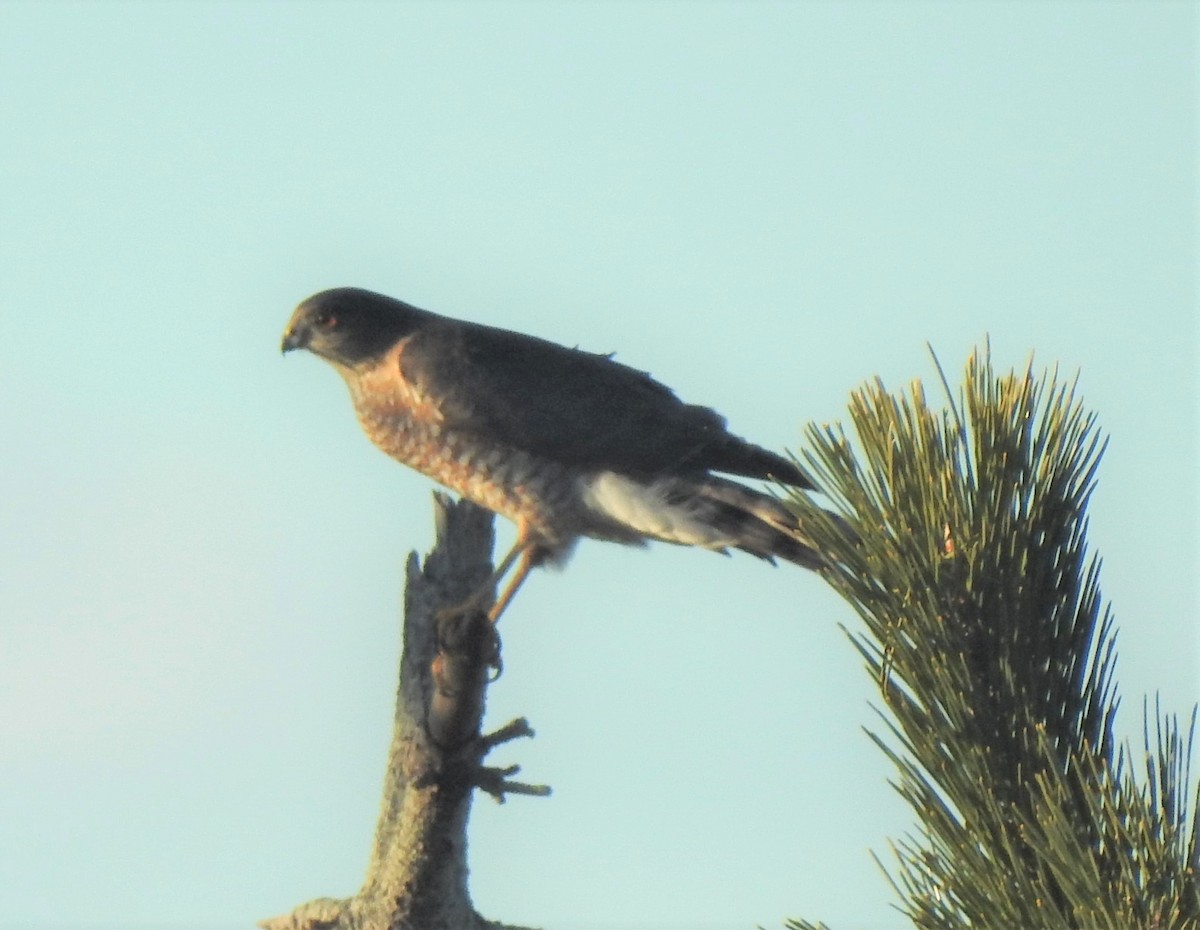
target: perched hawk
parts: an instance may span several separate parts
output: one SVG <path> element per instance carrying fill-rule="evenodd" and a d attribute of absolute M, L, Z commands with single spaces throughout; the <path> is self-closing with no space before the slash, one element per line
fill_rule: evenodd
<path fill-rule="evenodd" d="M 564 562 L 581 536 L 641 546 L 650 539 L 720 551 L 735 547 L 767 560 L 777 557 L 814 570 L 825 563 L 807 544 L 796 520 L 776 499 L 716 473 L 767 479 L 802 488 L 813 486 L 791 461 L 728 433 L 723 418 L 710 408 L 684 404 L 666 386 L 608 356 L 564 347 L 532 336 L 443 317 L 365 289 L 339 288 L 316 294 L 297 306 L 282 339 L 282 352 L 304 348 L 328 361 L 346 380 L 361 427 L 379 449 L 461 495 L 513 521 L 518 529 L 517 544 L 500 564 L 488 591 L 520 560 L 507 589 L 491 610 L 494 621 L 534 565 Z"/>

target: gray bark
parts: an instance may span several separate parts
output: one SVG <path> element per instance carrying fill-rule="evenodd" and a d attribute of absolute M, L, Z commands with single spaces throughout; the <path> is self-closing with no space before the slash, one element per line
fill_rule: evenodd
<path fill-rule="evenodd" d="M 412 552 L 407 565 L 403 646 L 392 743 L 390 748 L 381 811 L 366 877 L 360 890 L 350 899 L 318 898 L 258 925 L 266 930 L 522 930 L 484 919 L 472 906 L 467 885 L 467 827 L 473 793 L 478 786 L 502 800 L 506 793 L 547 794 L 547 789 L 508 781 L 515 771 L 484 768 L 482 758 L 495 744 L 533 733 L 523 721 L 515 721 L 491 737 L 479 736 L 489 672 L 498 665 L 498 642 L 482 608 L 446 612 L 467 602 L 490 579 L 493 537 L 491 513 L 465 501 L 455 502 L 439 493 L 435 497 L 436 544 L 422 565 Z"/>

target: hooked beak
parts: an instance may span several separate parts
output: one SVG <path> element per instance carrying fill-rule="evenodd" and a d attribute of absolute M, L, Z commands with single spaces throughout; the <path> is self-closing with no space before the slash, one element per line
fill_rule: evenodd
<path fill-rule="evenodd" d="M 302 327 L 297 329 L 288 329 L 284 335 L 281 344 L 281 353 L 285 354 L 290 351 L 307 347 L 309 339 L 309 333 L 307 328 Z"/>

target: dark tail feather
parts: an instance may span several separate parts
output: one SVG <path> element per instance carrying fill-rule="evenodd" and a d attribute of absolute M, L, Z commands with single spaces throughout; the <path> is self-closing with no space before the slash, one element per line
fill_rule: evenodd
<path fill-rule="evenodd" d="M 791 512 L 776 499 L 729 480 L 712 476 L 706 476 L 697 482 L 693 489 L 711 508 L 707 517 L 734 539 L 737 548 L 769 561 L 779 558 L 811 570 L 820 570 L 828 566 L 827 562 L 806 538 L 803 527 Z"/>
<path fill-rule="evenodd" d="M 700 466 L 705 469 L 752 478 L 776 481 L 783 484 L 811 490 L 814 486 L 807 476 L 790 460 L 771 451 L 731 435 L 725 435 L 704 450 Z"/>

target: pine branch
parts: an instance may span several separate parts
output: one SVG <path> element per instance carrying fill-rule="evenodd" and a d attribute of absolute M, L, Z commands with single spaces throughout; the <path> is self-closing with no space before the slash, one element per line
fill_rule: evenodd
<path fill-rule="evenodd" d="M 994 375 L 986 349 L 968 361 L 964 386 L 956 398 L 939 369 L 949 408 L 932 410 L 918 381 L 905 395 L 890 395 L 878 381 L 854 393 L 849 407 L 856 445 L 841 427 L 810 428 L 807 464 L 858 535 L 851 538 L 810 501 L 797 497 L 793 503 L 817 547 L 833 561 L 826 578 L 862 617 L 866 632 L 848 634 L 879 686 L 886 709 L 883 734 L 870 734 L 900 771 L 896 788 L 919 816 L 919 833 L 892 844 L 899 868 L 891 878 L 911 922 L 920 928 L 1182 928 L 1200 925 L 1200 890 L 1196 877 L 1197 830 L 1187 811 L 1189 741 L 1181 738 L 1177 724 L 1156 713 L 1156 743 L 1147 735 L 1148 780 L 1137 783 L 1111 733 L 1116 708 L 1114 620 L 1099 589 L 1099 560 L 1088 553 L 1086 511 L 1105 444 L 1094 418 L 1055 373 Z"/>

